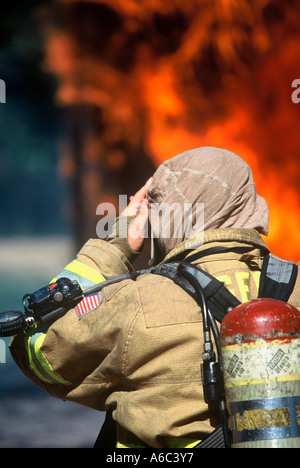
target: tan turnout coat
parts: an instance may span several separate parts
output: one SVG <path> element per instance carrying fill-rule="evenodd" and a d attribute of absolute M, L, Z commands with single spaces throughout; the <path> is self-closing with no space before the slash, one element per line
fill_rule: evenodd
<path fill-rule="evenodd" d="M 44 336 L 39 351 L 43 355 L 45 368 L 49 365 L 54 374 L 62 378 L 62 383 L 49 383 L 41 380 L 33 369 L 32 358 L 28 353 L 28 339 L 22 335 L 16 336 L 11 342 L 11 352 L 18 365 L 29 378 L 56 397 L 76 402 L 101 411 L 112 409 L 117 428 L 119 446 L 142 446 L 147 444 L 153 447 L 192 446 L 195 441 L 205 438 L 213 429 L 207 407 L 203 400 L 200 366 L 203 347 L 201 313 L 195 301 L 183 290 L 169 279 L 158 275 L 146 274 L 135 280 L 126 280 L 102 289 L 102 304 L 79 320 L 74 308 L 52 324 Z M 239 300 L 244 302 L 257 297 L 259 280 L 263 257 L 269 251 L 261 237 L 255 229 L 238 229 L 210 229 L 204 233 L 204 243 L 198 250 L 216 246 L 237 247 L 247 247 L 247 255 L 230 252 L 220 253 L 202 258 L 194 263 L 222 281 Z M 112 243 L 96 239 L 87 242 L 78 255 L 77 260 L 103 275 L 107 279 L 132 271 L 132 267 L 124 253 Z M 185 242 L 182 242 L 166 256 L 165 262 L 175 260 L 179 253 L 184 256 L 192 253 L 185 250 Z M 300 308 L 300 286 L 299 277 L 289 302 Z"/>

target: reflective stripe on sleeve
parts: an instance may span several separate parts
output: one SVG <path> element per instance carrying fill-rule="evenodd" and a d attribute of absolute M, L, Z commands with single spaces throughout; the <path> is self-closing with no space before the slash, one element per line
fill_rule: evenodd
<path fill-rule="evenodd" d="M 47 334 L 41 333 L 36 333 L 32 336 L 29 335 L 25 337 L 25 342 L 29 360 L 30 367 L 37 377 L 42 381 L 46 383 L 52 384 L 56 384 L 71 385 L 71 382 L 68 381 L 55 372 L 53 370 L 46 358 L 41 351 L 41 347 Z"/>
<path fill-rule="evenodd" d="M 46 333 L 39 332 L 36 330 L 25 336 L 25 344 L 28 356 L 30 368 L 39 379 L 44 382 L 50 384 L 73 385 L 68 381 L 54 371 L 43 353 L 42 353 L 41 348 L 46 337 Z M 77 260 L 70 262 L 59 275 L 51 281 L 51 283 L 62 277 L 66 277 L 72 280 L 77 280 L 82 289 L 84 290 L 98 283 L 105 281 L 105 277 L 99 272 L 93 268 Z"/>
<path fill-rule="evenodd" d="M 180 439 L 170 439 L 166 441 L 166 447 L 164 448 L 193 448 L 197 446 L 201 441 L 201 440 L 188 439 L 184 438 Z M 130 449 L 139 448 L 146 448 L 148 447 L 140 445 L 134 444 L 123 444 L 117 441 L 116 448 L 132 448 Z"/>
<path fill-rule="evenodd" d="M 91 267 L 77 260 L 74 260 L 70 263 L 69 263 L 59 275 L 50 282 L 56 281 L 59 277 L 67 277 L 73 280 L 77 280 L 82 289 L 84 290 L 90 287 L 95 284 L 101 283 L 101 282 L 105 281 L 105 277 L 98 271 Z"/>
<path fill-rule="evenodd" d="M 167 448 L 193 448 L 197 446 L 201 441 L 202 440 L 188 439 L 184 438 L 180 438 L 180 439 L 167 440 Z"/>

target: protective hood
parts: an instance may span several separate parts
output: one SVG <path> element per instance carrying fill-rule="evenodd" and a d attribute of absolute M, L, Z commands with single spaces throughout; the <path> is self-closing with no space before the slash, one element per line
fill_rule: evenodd
<path fill-rule="evenodd" d="M 180 243 L 198 236 L 200 245 L 205 229 L 236 228 L 255 229 L 260 233 L 267 235 L 268 231 L 269 214 L 267 205 L 265 200 L 257 194 L 251 169 L 239 156 L 227 150 L 213 147 L 201 147 L 180 154 L 166 161 L 160 165 L 154 175 L 153 183 L 148 190 L 148 197 L 150 209 L 150 220 L 155 249 L 153 263 L 163 259 L 166 255 Z"/>

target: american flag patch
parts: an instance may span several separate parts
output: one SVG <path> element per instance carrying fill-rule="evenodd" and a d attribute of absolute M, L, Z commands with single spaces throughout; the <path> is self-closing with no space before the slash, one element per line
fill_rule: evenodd
<path fill-rule="evenodd" d="M 102 299 L 101 293 L 96 293 L 98 294 L 93 294 L 84 298 L 75 308 L 79 320 L 88 313 L 100 306 Z"/>

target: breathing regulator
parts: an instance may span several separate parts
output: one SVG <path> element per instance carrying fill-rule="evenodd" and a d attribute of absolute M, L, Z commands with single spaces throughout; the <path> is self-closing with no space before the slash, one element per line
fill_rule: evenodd
<path fill-rule="evenodd" d="M 15 335 L 27 331 L 27 329 L 36 325 L 37 323 L 42 324 L 47 324 L 52 322 L 64 315 L 67 311 L 78 304 L 84 297 L 84 293 L 76 280 L 71 280 L 67 278 L 59 278 L 58 280 L 42 288 L 31 294 L 26 294 L 23 299 L 24 312 L 18 311 L 11 311 L 0 313 L 0 337 L 6 337 Z"/>

